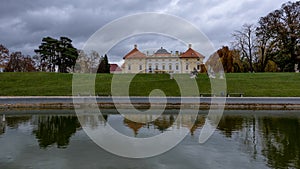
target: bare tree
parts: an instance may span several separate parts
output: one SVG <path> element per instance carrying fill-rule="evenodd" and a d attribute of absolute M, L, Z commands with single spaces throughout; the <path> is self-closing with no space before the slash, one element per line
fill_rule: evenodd
<path fill-rule="evenodd" d="M 20 52 L 12 52 L 10 56 L 9 61 L 6 66 L 5 69 L 6 72 L 29 72 L 36 71 L 35 67 L 34 66 L 34 62 L 30 56 L 26 56 L 26 57 Z"/>
<path fill-rule="evenodd" d="M 87 53 L 83 50 L 78 50 L 78 56 L 79 56 L 77 60 L 76 68 L 76 72 L 87 73 L 96 73 L 97 71 L 98 65 L 101 59 L 101 58 L 98 52 L 94 51 L 92 51 L 89 53 Z"/>
<path fill-rule="evenodd" d="M 249 65 L 249 70 L 250 72 L 254 72 L 254 68 L 253 63 L 255 59 L 256 61 L 256 46 L 255 39 L 256 41 L 255 33 L 255 29 L 253 25 L 254 24 L 244 24 L 241 30 L 237 30 L 233 33 L 234 41 L 233 43 L 234 47 L 235 48 L 240 51 L 242 56 L 242 60 L 245 59 L 246 59 Z"/>
<path fill-rule="evenodd" d="M 9 60 L 9 51 L 4 45 L 0 44 L 0 68 L 5 68 Z"/>
<path fill-rule="evenodd" d="M 21 52 L 15 52 L 11 53 L 9 61 L 5 69 L 6 72 L 21 72 L 22 70 L 22 66 L 21 61 L 24 56 L 23 56 Z"/>

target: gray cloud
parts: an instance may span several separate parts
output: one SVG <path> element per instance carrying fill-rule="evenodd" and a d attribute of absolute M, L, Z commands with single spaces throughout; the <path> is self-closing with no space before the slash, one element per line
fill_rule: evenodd
<path fill-rule="evenodd" d="M 181 17 L 191 23 L 204 32 L 217 48 L 223 45 L 229 45 L 231 39 L 231 34 L 234 30 L 238 29 L 245 23 L 256 23 L 260 17 L 264 16 L 273 10 L 280 8 L 281 4 L 285 2 L 281 0 L 245 0 L 241 1 L 237 0 L 228 0 L 222 1 L 216 0 L 186 1 L 182 0 L 162 1 L 157 0 L 151 1 L 130 0 L 120 1 L 114 0 L 110 1 L 94 0 L 88 0 L 84 1 L 78 0 L 54 0 L 50 1 L 42 0 L 33 0 L 29 1 L 19 0 L 2 0 L 0 8 L 0 43 L 5 45 L 12 51 L 20 50 L 25 54 L 34 54 L 33 50 L 38 47 L 43 37 L 50 36 L 58 38 L 61 36 L 68 36 L 73 40 L 75 47 L 82 48 L 84 44 L 91 35 L 104 25 L 120 17 L 133 14 L 145 12 L 157 12 L 170 14 Z M 119 55 L 131 49 L 133 44 L 124 44 L 118 52 L 112 52 L 112 55 Z M 151 42 L 152 46 L 156 45 L 165 45 L 166 48 L 172 50 L 175 45 L 163 43 L 157 39 L 157 43 Z M 138 38 L 138 43 L 146 48 L 150 47 L 149 39 L 142 40 L 142 38 Z M 127 42 L 134 43 L 134 41 Z"/>

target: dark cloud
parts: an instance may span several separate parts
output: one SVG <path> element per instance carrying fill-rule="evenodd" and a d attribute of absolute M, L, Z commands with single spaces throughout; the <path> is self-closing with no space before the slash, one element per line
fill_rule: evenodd
<path fill-rule="evenodd" d="M 105 1 L 97 0 L 54 0 L 50 1 L 46 0 L 32 0 L 28 1 L 22 0 L 2 0 L 0 7 L 0 42 L 6 46 L 12 51 L 19 50 L 26 54 L 34 54 L 33 50 L 38 47 L 43 37 L 50 36 L 57 38 L 61 36 L 68 36 L 73 40 L 75 47 L 82 48 L 84 44 L 93 33 L 106 24 L 120 17 L 133 14 L 145 12 L 157 12 L 170 14 L 181 17 L 190 22 L 203 31 L 214 44 L 217 48 L 223 45 L 228 45 L 231 40 L 230 34 L 235 30 L 240 28 L 245 23 L 256 23 L 260 16 L 264 16 L 273 10 L 279 8 L 284 1 L 278 0 L 266 0 L 262 1 L 256 0 L 243 0 L 245 1 L 231 0 L 222 1 L 216 0 L 187 1 L 181 0 L 163 1 L 157 0 L 151 1 L 129 0 L 120 1 L 118 0 Z M 137 42 L 146 48 L 151 46 L 158 45 L 157 48 L 163 45 L 167 48 L 172 48 L 179 45 L 168 44 L 164 43 L 160 40 L 150 42 L 146 37 L 144 41 L 139 37 Z M 119 55 L 131 49 L 133 44 L 127 45 L 123 43 L 123 47 L 120 47 L 118 52 L 113 52 L 112 55 Z M 134 43 L 133 39 L 127 43 Z"/>
<path fill-rule="evenodd" d="M 138 49 L 142 52 L 146 54 L 147 53 L 151 55 L 152 54 L 162 47 L 166 49 L 168 51 L 174 53 L 177 51 L 183 52 L 187 49 L 187 45 L 177 39 L 170 37 L 157 34 L 146 34 L 142 35 L 137 35 L 123 40 L 117 44 L 111 49 L 109 50 L 108 54 L 113 62 L 117 62 L 121 60 L 123 56 L 129 52 L 134 48 L 134 44 L 137 44 Z"/>

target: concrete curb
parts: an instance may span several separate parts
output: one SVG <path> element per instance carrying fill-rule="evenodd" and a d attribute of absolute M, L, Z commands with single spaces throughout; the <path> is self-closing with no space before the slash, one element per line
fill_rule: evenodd
<path fill-rule="evenodd" d="M 247 110 L 245 109 L 264 110 L 300 110 L 300 97 L 231 97 L 225 98 L 211 97 L 167 97 L 166 109 L 178 109 L 182 108 L 191 109 L 198 108 L 199 105 L 201 109 L 208 109 L 215 105 L 210 104 L 212 99 L 220 99 L 224 101 L 226 98 L 225 108 L 226 109 Z M 6 97 L 0 96 L 0 110 L 15 109 L 30 109 L 34 108 L 49 109 L 72 109 L 75 107 L 90 106 L 91 102 L 86 100 L 92 100 L 96 99 L 97 103 L 100 108 L 115 108 L 114 100 L 110 97 L 99 97 L 83 96 L 79 97 L 77 96 L 74 98 L 85 100 L 81 102 L 73 103 L 73 96 L 36 96 Z M 148 109 L 150 105 L 148 97 L 130 97 L 130 102 L 125 97 L 119 96 L 121 97 L 113 97 L 119 101 L 122 108 L 129 108 L 128 104 L 133 104 L 137 108 L 144 109 Z M 152 107 L 159 109 L 164 108 L 163 104 L 160 103 L 164 98 L 158 97 L 154 97 Z"/>

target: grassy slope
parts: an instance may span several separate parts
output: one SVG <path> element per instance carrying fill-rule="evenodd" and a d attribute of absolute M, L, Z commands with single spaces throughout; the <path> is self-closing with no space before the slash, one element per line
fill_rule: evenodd
<path fill-rule="evenodd" d="M 41 72 L 37 73 L 0 73 L 0 96 L 26 96 L 24 95 L 33 96 L 51 96 L 72 95 L 72 74 L 44 73 Z M 300 82 L 300 74 L 292 73 L 257 73 L 253 74 L 243 73 L 236 73 L 232 74 L 226 74 L 227 86 L 228 92 L 243 92 L 247 96 L 296 96 L 300 97 L 300 90 L 299 86 Z M 139 96 L 143 96 L 148 95 L 154 89 L 161 89 L 169 96 L 179 96 L 180 94 L 176 80 L 169 80 L 169 75 L 165 74 L 142 74 L 135 77 L 130 84 L 130 90 L 129 88 L 130 95 Z M 112 75 L 106 74 L 98 74 L 96 80 L 95 87 L 96 85 L 96 94 L 103 95 L 110 95 Z M 200 74 L 197 80 L 201 93 L 210 93 L 210 82 L 206 74 Z M 117 79 L 116 84 L 125 84 L 128 80 L 118 81 Z M 124 95 L 124 90 L 117 91 L 120 95 Z M 84 80 L 81 80 L 82 85 L 86 84 Z M 121 76 L 129 76 L 127 75 L 118 75 Z M 184 75 L 179 75 L 183 77 Z"/>

